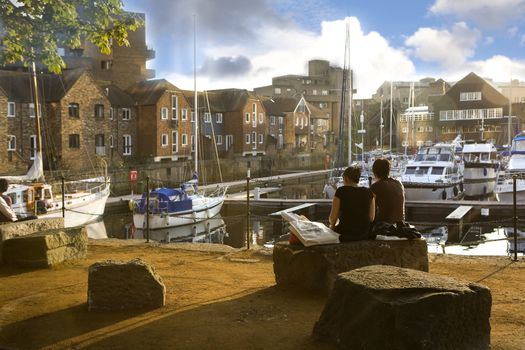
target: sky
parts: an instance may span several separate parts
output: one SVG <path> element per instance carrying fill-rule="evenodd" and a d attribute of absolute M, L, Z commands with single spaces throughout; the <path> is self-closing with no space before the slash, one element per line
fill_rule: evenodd
<path fill-rule="evenodd" d="M 525 80 L 525 0 L 332 0 L 124 0 L 126 10 L 146 13 L 147 44 L 156 51 L 156 58 L 148 62 L 148 67 L 156 70 L 156 78 L 165 78 L 181 89 L 193 89 L 193 62 L 194 18 L 196 31 L 197 88 L 202 91 L 223 88 L 248 88 L 270 85 L 272 77 L 289 74 L 307 74 L 307 62 L 312 59 L 326 59 L 336 66 L 343 67 L 346 24 L 350 24 L 350 64 L 354 72 L 357 98 L 368 98 L 385 81 L 412 81 L 427 77 L 442 78 L 450 82 L 457 81 L 470 72 L 498 82 L 507 82 L 513 79 Z"/>

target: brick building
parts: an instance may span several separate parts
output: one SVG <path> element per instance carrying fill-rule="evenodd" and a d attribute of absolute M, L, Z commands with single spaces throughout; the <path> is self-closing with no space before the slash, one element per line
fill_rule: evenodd
<path fill-rule="evenodd" d="M 78 70 L 66 70 L 60 75 L 41 74 L 38 78 L 42 115 L 41 128 L 44 165 L 46 170 L 67 169 L 77 171 L 90 171 L 97 164 L 96 157 L 106 158 L 105 145 L 110 133 L 109 115 L 110 103 L 103 91 L 95 82 L 88 71 Z M 6 112 L 6 134 L 8 135 L 6 172 L 22 172 L 27 170 L 35 156 L 36 144 L 36 125 L 30 77 L 29 73 L 10 71 L 0 71 L 0 84 L 3 94 L 7 100 L 7 106 L 0 106 Z"/>
<path fill-rule="evenodd" d="M 136 155 L 142 159 L 151 161 L 191 159 L 193 144 L 191 140 L 191 107 L 183 92 L 165 79 L 142 81 L 130 87 L 127 91 L 136 103 L 137 109 L 137 134 Z"/>
<path fill-rule="evenodd" d="M 470 73 L 451 87 L 449 91 L 434 103 L 435 127 L 438 133 L 437 139 L 445 141 L 454 139 L 459 134 L 463 135 L 463 139 L 479 141 L 482 137 L 483 128 L 483 139 L 492 141 L 499 145 L 506 143 L 508 139 L 507 130 L 509 103 L 508 99 L 504 96 L 492 85 L 474 73 Z M 518 131 L 518 125 L 512 125 L 511 136 Z"/>
<path fill-rule="evenodd" d="M 260 98 L 255 94 L 246 90 L 240 89 L 225 89 L 208 91 L 208 97 L 210 101 L 210 109 L 213 114 L 222 114 L 225 149 L 234 154 L 243 156 L 252 155 L 264 155 L 266 151 L 267 122 L 266 111 Z"/>

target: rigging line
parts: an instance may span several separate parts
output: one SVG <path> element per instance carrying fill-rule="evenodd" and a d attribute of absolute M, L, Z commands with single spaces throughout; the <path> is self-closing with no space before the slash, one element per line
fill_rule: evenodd
<path fill-rule="evenodd" d="M 206 90 L 204 91 L 208 110 L 209 115 L 210 113 L 211 123 L 211 128 L 216 158 L 219 174 L 220 181 L 222 184 L 223 180 L 222 173 L 220 165 L 219 157 L 216 139 L 215 136 L 213 119 L 212 115 L 208 96 L 208 92 Z"/>

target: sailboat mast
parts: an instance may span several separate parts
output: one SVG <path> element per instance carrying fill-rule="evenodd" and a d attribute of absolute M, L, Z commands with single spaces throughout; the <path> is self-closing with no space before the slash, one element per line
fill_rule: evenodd
<path fill-rule="evenodd" d="M 346 56 L 347 54 L 347 61 L 348 65 L 347 66 L 349 78 L 349 93 L 348 116 L 348 165 L 352 164 L 352 116 L 353 94 L 353 73 L 350 64 L 350 23 L 347 23 L 347 33 L 346 37 L 347 43 L 346 45 L 347 49 Z"/>
<path fill-rule="evenodd" d="M 33 87 L 33 101 L 35 114 L 36 124 L 36 139 L 35 162 L 41 162 L 42 151 L 41 128 L 40 121 L 41 115 L 40 110 L 38 90 L 38 84 L 36 74 L 36 65 L 33 60 L 31 68 L 31 80 Z M 40 181 L 45 179 L 42 172 Z"/>
<path fill-rule="evenodd" d="M 392 152 L 392 132 L 393 110 L 393 83 L 391 80 L 390 85 L 390 121 L 389 125 L 390 129 L 389 131 L 390 135 L 389 142 L 389 151 Z"/>
<path fill-rule="evenodd" d="M 198 103 L 197 87 L 196 74 L 197 69 L 196 64 L 196 17 L 194 14 L 194 107 L 195 123 L 194 154 L 194 168 L 196 173 L 198 174 L 198 133 L 199 126 Z"/>

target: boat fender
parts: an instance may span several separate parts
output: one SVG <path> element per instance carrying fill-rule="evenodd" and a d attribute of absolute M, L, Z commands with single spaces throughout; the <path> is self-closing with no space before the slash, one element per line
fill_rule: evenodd
<path fill-rule="evenodd" d="M 486 176 L 487 176 L 487 169 L 485 166 L 483 169 L 483 175 Z"/>
<path fill-rule="evenodd" d="M 442 199 L 445 200 L 447 199 L 447 195 L 446 190 L 443 190 L 442 195 Z"/>
<path fill-rule="evenodd" d="M 462 193 L 464 189 L 463 187 L 463 183 L 460 183 L 459 188 Z"/>
<path fill-rule="evenodd" d="M 137 203 L 133 200 L 129 200 L 128 202 L 128 206 L 130 211 L 134 211 L 137 207 Z"/>
<path fill-rule="evenodd" d="M 454 196 L 457 196 L 458 194 L 458 188 L 455 186 L 453 189 Z"/>

